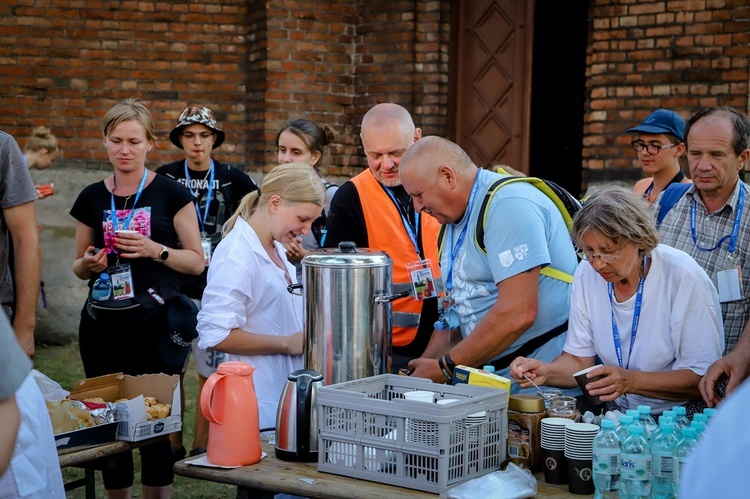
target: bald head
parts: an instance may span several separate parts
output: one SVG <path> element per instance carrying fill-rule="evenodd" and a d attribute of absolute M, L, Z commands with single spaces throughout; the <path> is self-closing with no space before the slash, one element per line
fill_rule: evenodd
<path fill-rule="evenodd" d="M 429 136 L 417 141 L 404 155 L 401 162 L 401 180 L 404 187 L 413 197 L 415 205 L 434 216 L 442 223 L 451 223 L 460 218 L 465 210 L 477 170 L 471 159 L 461 147 L 451 141 L 435 136 Z"/>
<path fill-rule="evenodd" d="M 400 127 L 406 133 L 410 135 L 414 135 L 415 126 L 412 118 L 409 112 L 403 107 L 397 104 L 391 103 L 382 103 L 374 106 L 364 115 L 361 125 L 361 131 L 363 134 L 366 128 L 378 129 Z"/>

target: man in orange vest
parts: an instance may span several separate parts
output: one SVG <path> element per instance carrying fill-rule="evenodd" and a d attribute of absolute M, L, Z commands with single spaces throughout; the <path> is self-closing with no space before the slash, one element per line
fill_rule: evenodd
<path fill-rule="evenodd" d="M 393 261 L 393 294 L 409 291 L 409 295 L 395 300 L 392 305 L 392 372 L 405 367 L 409 360 L 422 354 L 433 331 L 433 324 L 438 318 L 436 297 L 418 299 L 417 285 L 439 277 L 437 250 L 437 238 L 439 223 L 431 216 L 415 212 L 411 198 L 400 184 L 399 166 L 402 155 L 415 142 L 421 138 L 421 129 L 415 127 L 412 117 L 406 109 L 397 104 L 383 103 L 375 106 L 366 113 L 362 121 L 360 135 L 369 168 L 342 185 L 331 201 L 323 247 L 336 247 L 340 241 L 352 241 L 358 246 L 386 252 Z"/>

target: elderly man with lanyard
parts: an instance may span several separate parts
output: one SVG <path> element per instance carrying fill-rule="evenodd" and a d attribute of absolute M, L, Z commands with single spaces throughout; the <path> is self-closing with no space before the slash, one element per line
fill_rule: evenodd
<path fill-rule="evenodd" d="M 725 356 L 711 366 L 700 384 L 701 393 L 710 407 L 722 400 L 714 385 L 722 379 L 728 377 L 727 394 L 747 376 L 750 368 L 750 335 L 747 331 L 750 318 L 750 221 L 750 211 L 745 206 L 748 196 L 748 186 L 738 178 L 750 157 L 750 119 L 745 115 L 729 107 L 715 107 L 699 112 L 688 121 L 685 131 L 689 167 L 693 186 L 683 185 L 683 195 L 675 202 L 670 200 L 670 190 L 675 191 L 680 185 L 670 186 L 656 202 L 668 210 L 662 217 L 660 228 L 663 243 L 687 252 L 706 270 L 719 291 L 725 335 Z"/>
<path fill-rule="evenodd" d="M 432 215 L 446 227 L 441 247 L 441 272 L 445 281 L 446 295 L 442 303 L 444 330 L 436 329 L 423 356 L 409 363 L 414 376 L 429 378 L 436 382 L 448 382 L 455 365 L 479 366 L 491 362 L 500 375 L 508 377 L 508 365 L 517 356 L 532 357 L 547 362 L 560 355 L 565 341 L 570 304 L 571 276 L 578 263 L 567 227 L 559 210 L 548 196 L 529 183 L 519 182 L 504 186 L 487 199 L 493 184 L 504 176 L 477 167 L 458 145 L 438 137 L 426 137 L 413 145 L 405 154 L 401 164 L 403 185 L 412 196 L 416 210 Z M 476 228 L 482 201 L 487 202 L 484 237 L 485 253 L 478 246 Z M 577 388 L 569 391 L 573 395 L 581 394 Z M 511 391 L 516 392 L 521 390 L 514 384 Z"/>

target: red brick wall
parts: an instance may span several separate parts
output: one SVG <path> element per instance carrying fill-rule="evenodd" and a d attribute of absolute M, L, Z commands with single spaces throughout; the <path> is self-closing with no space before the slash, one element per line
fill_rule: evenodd
<path fill-rule="evenodd" d="M 127 97 L 136 96 L 145 100 L 154 115 L 159 140 L 155 151 L 149 156 L 149 165 L 157 165 L 181 156 L 168 139 L 168 134 L 182 109 L 188 105 L 205 104 L 214 110 L 229 139 L 220 149 L 222 159 L 244 164 L 244 146 L 247 67 L 247 32 L 248 2 L 238 0 L 204 1 L 195 3 L 126 1 L 113 3 L 99 0 L 87 0 L 84 5 L 77 0 L 19 0 L 14 8 L 5 4 L 0 9 L 0 71 L 0 128 L 16 136 L 22 145 L 34 126 L 47 124 L 59 138 L 67 161 L 96 166 L 107 160 L 101 142 L 100 119 L 110 106 Z"/>
<path fill-rule="evenodd" d="M 144 99 L 154 115 L 159 140 L 148 161 L 153 166 L 182 157 L 167 137 L 183 107 L 199 104 L 212 108 L 228 137 L 216 157 L 250 170 L 267 169 L 275 164 L 275 135 L 285 121 L 303 116 L 331 126 L 340 133 L 340 143 L 332 146 L 323 170 L 330 175 L 352 175 L 365 165 L 358 139 L 360 117 L 371 105 L 387 101 L 398 102 L 411 111 L 426 134 L 446 134 L 450 1 L 284 0 L 205 0 L 187 3 L 126 1 L 115 4 L 98 0 L 87 1 L 83 9 L 77 0 L 21 0 L 16 7 L 0 6 L 0 88 L 0 128 L 16 136 L 22 146 L 34 125 L 49 125 L 65 149 L 62 164 L 109 168 L 101 142 L 100 119 L 111 105 L 132 95 Z"/>
<path fill-rule="evenodd" d="M 601 177 L 615 178 L 634 166 L 635 154 L 629 150 L 630 135 L 624 129 L 635 125 L 654 109 L 661 107 L 672 109 L 687 119 L 699 109 L 716 105 L 730 105 L 742 111 L 748 112 L 748 61 L 750 54 L 750 7 L 747 0 L 592 0 L 590 10 L 592 23 L 587 58 L 587 85 L 589 93 L 584 128 L 584 167 Z"/>

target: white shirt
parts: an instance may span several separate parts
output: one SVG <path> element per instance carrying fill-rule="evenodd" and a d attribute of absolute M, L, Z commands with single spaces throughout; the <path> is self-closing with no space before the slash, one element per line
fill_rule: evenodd
<path fill-rule="evenodd" d="M 213 348 L 228 337 L 232 329 L 238 328 L 244 331 L 260 334 L 279 336 L 288 336 L 303 330 L 303 303 L 301 295 L 294 295 L 288 292 L 285 274 L 269 257 L 251 226 L 243 218 L 238 218 L 233 229 L 219 244 L 214 252 L 208 274 L 208 283 L 203 294 L 202 308 L 198 315 L 199 347 L 204 348 Z M 275 427 L 276 413 L 282 389 L 290 373 L 303 367 L 302 356 L 277 355 L 244 355 L 228 354 L 228 360 L 246 362 L 255 368 L 253 379 L 258 402 L 261 428 Z M 275 241 L 274 246 L 291 279 L 295 280 L 295 269 L 287 260 L 283 246 Z"/>
<path fill-rule="evenodd" d="M 65 499 L 65 492 L 51 422 L 43 396 L 32 374 L 29 374 L 15 393 L 17 403 L 21 416 L 21 421 L 10 466 L 0 478 L 0 498 L 38 498 Z"/>
<path fill-rule="evenodd" d="M 685 252 L 660 244 L 651 254 L 652 263 L 644 283 L 641 313 L 631 360 L 629 355 L 635 296 L 620 304 L 613 298 L 615 316 L 621 342 L 622 364 L 632 370 L 651 372 L 688 369 L 702 376 L 713 362 L 722 356 L 724 345 L 724 336 L 718 294 L 706 272 Z M 574 276 L 568 334 L 564 351 L 579 357 L 599 356 L 604 365 L 619 366 L 614 344 L 612 325 L 612 312 L 606 282 L 587 262 L 582 260 Z M 655 414 L 687 401 L 666 401 L 633 394 L 629 394 L 616 400 L 621 410 L 634 409 L 639 405 L 649 405 Z"/>

